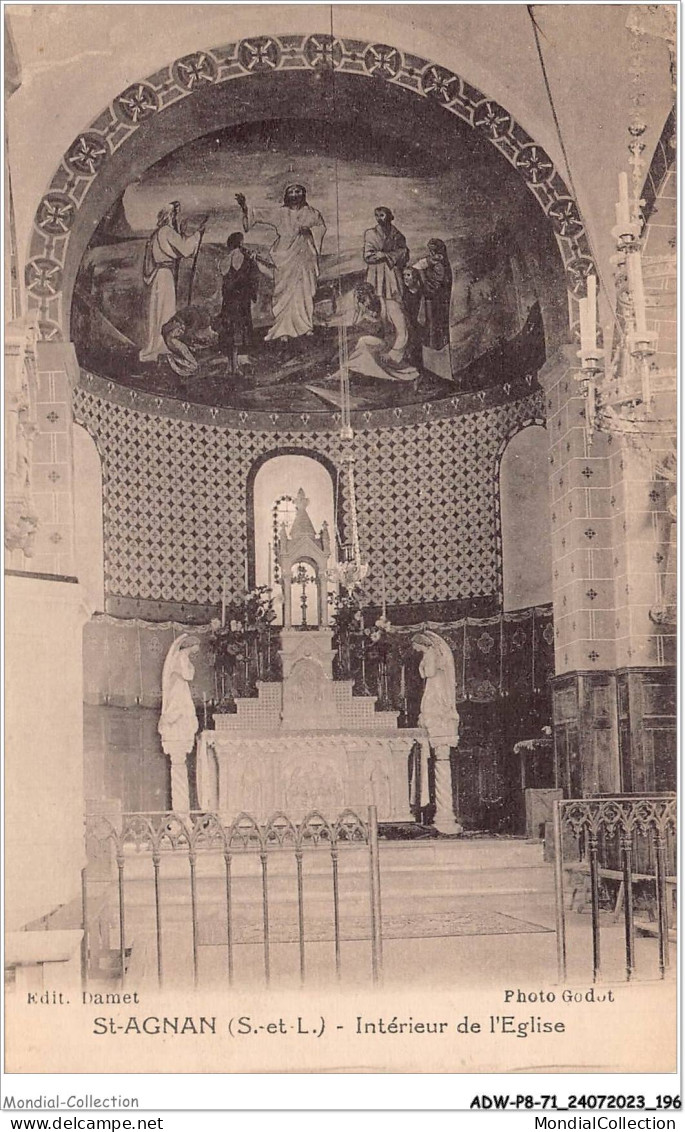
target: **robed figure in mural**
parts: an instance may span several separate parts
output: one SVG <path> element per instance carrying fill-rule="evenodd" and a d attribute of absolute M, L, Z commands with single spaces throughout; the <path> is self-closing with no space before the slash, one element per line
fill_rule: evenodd
<path fill-rule="evenodd" d="M 229 235 L 226 244 L 229 255 L 225 271 L 222 278 L 222 305 L 214 326 L 218 332 L 218 350 L 229 359 L 229 372 L 237 376 L 242 373 L 239 363 L 240 358 L 246 358 L 253 343 L 252 303 L 257 302 L 260 271 L 253 254 L 244 248 L 243 233 L 235 232 Z"/>
<path fill-rule="evenodd" d="M 426 256 L 415 263 L 412 268 L 420 275 L 422 300 L 418 314 L 418 321 L 423 329 L 423 344 L 434 350 L 442 350 L 450 343 L 450 307 L 453 277 L 446 246 L 443 240 L 435 238 L 428 241 Z"/>
<path fill-rule="evenodd" d="M 403 293 L 402 271 L 409 261 L 409 251 L 405 237 L 393 223 L 394 215 L 390 208 L 380 205 L 374 212 L 376 223 L 374 227 L 366 230 L 364 236 L 363 259 L 368 266 L 366 279 L 380 298 L 396 300 L 401 300 Z"/>
<path fill-rule="evenodd" d="M 189 800 L 186 756 L 192 751 L 198 727 L 198 722 L 190 686 L 195 674 L 193 659 L 199 650 L 199 639 L 194 635 L 183 634 L 172 643 L 165 659 L 162 676 L 162 709 L 158 725 L 163 749 L 171 760 L 171 782 L 172 806 L 174 810 L 185 811 L 189 810 Z"/>
<path fill-rule="evenodd" d="M 178 267 L 181 260 L 195 255 L 199 248 L 204 228 L 204 221 L 193 235 L 187 235 L 182 232 L 180 221 L 180 202 L 174 201 L 159 211 L 155 231 L 146 243 L 143 267 L 143 281 L 149 292 L 148 321 L 148 337 L 146 345 L 139 355 L 141 362 L 156 362 L 160 356 L 170 352 L 162 334 L 162 328 L 175 316 L 177 305 L 177 287 Z"/>
<path fill-rule="evenodd" d="M 320 271 L 319 261 L 326 225 L 320 212 L 307 203 L 305 186 L 293 183 L 285 189 L 283 205 L 276 208 L 252 208 L 243 194 L 234 194 L 243 213 L 243 227 L 246 232 L 258 225 L 270 228 L 276 237 L 270 247 L 270 254 L 274 265 L 273 324 L 265 336 L 266 341 L 298 338 L 313 333 L 314 298 Z"/>
<path fill-rule="evenodd" d="M 184 378 L 196 375 L 199 370 L 199 363 L 193 349 L 208 344 L 211 336 L 210 317 L 204 307 L 190 306 L 177 309 L 174 315 L 162 328 L 162 337 L 167 348 L 166 361 L 175 373 Z"/>
<path fill-rule="evenodd" d="M 408 355 L 410 344 L 410 329 L 403 306 L 398 300 L 379 298 L 370 282 L 361 282 L 354 290 L 356 307 L 352 325 L 372 332 L 362 334 L 350 354 L 347 363 L 350 371 L 369 377 L 387 381 L 413 382 L 419 379 L 419 370 L 411 362 Z"/>

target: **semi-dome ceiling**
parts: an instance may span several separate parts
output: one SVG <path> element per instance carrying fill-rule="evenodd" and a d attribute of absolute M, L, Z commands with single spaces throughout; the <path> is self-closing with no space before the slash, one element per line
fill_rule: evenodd
<path fill-rule="evenodd" d="M 217 82 L 217 53 L 201 53 L 169 68 L 177 85 L 205 66 L 207 82 L 198 79 L 188 96 L 162 106 L 152 83 L 136 84 L 112 104 L 120 125 L 126 117 L 135 128 L 114 151 L 85 163 L 82 171 L 90 183 L 71 228 L 57 301 L 69 300 L 72 336 L 83 369 L 141 393 L 222 408 L 331 414 L 339 409 L 337 324 L 353 319 L 353 287 L 365 278 L 364 232 L 374 226 L 374 207 L 388 205 L 408 246 L 407 265 L 425 262 L 428 239 L 443 240 L 452 276 L 448 337 L 429 333 L 430 304 L 418 299 L 403 302 L 415 336 L 412 378 L 352 369 L 352 409 L 367 411 L 424 403 L 530 379 L 550 349 L 566 337 L 568 289 L 579 291 L 588 262 L 581 222 L 563 184 L 547 158 L 502 109 L 450 73 L 387 48 L 380 82 L 307 63 L 308 71 L 279 69 L 283 60 L 240 83 Z M 242 191 L 252 205 L 278 209 L 289 182 L 300 182 L 326 223 L 314 296 L 313 335 L 273 344 L 265 341 L 273 324 L 273 229 L 251 228 L 245 243 L 262 261 L 252 314 L 254 337 L 235 376 L 216 346 L 227 235 L 241 229 L 242 214 L 234 195 Z M 208 217 L 200 253 L 183 261 L 177 284 L 178 306 L 200 312 L 187 339 L 198 368 L 179 375 L 162 356 L 156 364 L 140 363 L 146 335 L 148 293 L 143 282 L 143 252 L 160 206 L 177 199 L 192 231 L 202 214 Z M 50 326 L 56 302 L 43 293 L 35 256 L 27 273 L 28 288 Z M 82 151 L 95 152 L 93 128 L 76 141 L 66 159 L 74 178 Z M 379 60 L 365 47 L 364 69 Z"/>

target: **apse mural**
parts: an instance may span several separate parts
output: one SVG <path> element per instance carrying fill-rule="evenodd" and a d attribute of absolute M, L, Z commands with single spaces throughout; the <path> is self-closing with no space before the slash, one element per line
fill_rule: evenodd
<path fill-rule="evenodd" d="M 447 148 L 435 138 L 407 138 L 372 128 L 286 118 L 245 124 L 203 136 L 179 148 L 132 180 L 98 225 L 81 263 L 72 303 L 72 333 L 82 367 L 141 391 L 219 407 L 328 413 L 341 407 L 341 366 L 349 371 L 350 407 L 357 410 L 407 405 L 500 385 L 536 371 L 545 358 L 538 263 L 555 252 L 549 233 L 540 231 L 539 209 L 519 177 L 483 139 L 465 134 L 458 147 Z"/>

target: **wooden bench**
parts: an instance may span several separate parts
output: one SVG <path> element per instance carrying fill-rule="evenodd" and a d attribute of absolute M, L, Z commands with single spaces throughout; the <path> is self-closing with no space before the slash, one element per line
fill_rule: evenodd
<path fill-rule="evenodd" d="M 564 862 L 564 870 L 571 877 L 577 878 L 571 894 L 570 909 L 582 912 L 590 903 L 590 888 L 589 884 L 590 870 L 589 863 L 578 861 L 578 862 Z M 622 911 L 625 897 L 623 874 L 622 870 L 615 870 L 600 866 L 597 871 L 600 879 L 613 882 L 618 885 L 613 912 L 614 920 L 618 919 Z M 665 878 L 668 897 L 666 913 L 670 937 L 672 925 L 676 922 L 676 911 L 677 877 L 670 875 Z M 655 884 L 656 878 L 654 874 L 632 873 L 632 884 Z M 635 927 L 644 930 L 643 925 L 649 922 L 635 921 Z M 576 899 L 580 894 L 581 900 L 579 906 L 575 907 Z M 655 926 L 652 933 L 658 933 Z"/>

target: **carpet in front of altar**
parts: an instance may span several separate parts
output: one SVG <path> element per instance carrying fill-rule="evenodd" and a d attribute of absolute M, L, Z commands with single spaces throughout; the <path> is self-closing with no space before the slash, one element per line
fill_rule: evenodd
<path fill-rule="evenodd" d="M 384 916 L 382 920 L 382 934 L 384 939 L 434 938 L 464 936 L 551 933 L 553 929 L 490 910 L 474 910 L 462 912 L 427 913 Z M 215 917 L 198 923 L 198 944 L 206 946 L 227 945 L 226 920 Z M 275 943 L 296 943 L 299 939 L 297 919 L 272 918 L 269 924 L 269 939 Z M 342 941 L 361 941 L 371 939 L 369 917 L 345 917 L 341 923 L 340 936 Z M 325 942 L 334 940 L 333 919 L 325 920 L 317 917 L 309 921 L 305 913 L 304 936 L 305 942 Z M 238 921 L 232 925 L 233 942 L 237 944 L 257 944 L 263 941 L 263 924 L 255 921 L 244 923 Z"/>

